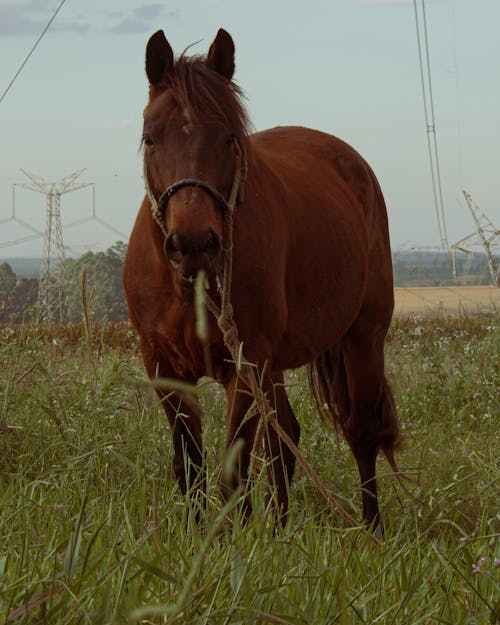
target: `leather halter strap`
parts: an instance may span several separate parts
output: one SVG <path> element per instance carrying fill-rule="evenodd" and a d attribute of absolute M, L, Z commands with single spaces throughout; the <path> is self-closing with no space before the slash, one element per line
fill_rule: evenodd
<path fill-rule="evenodd" d="M 227 202 L 220 192 L 215 189 L 209 184 L 207 182 L 193 178 L 186 178 L 177 181 L 170 185 L 160 197 L 158 201 L 158 209 L 160 213 L 165 214 L 166 208 L 169 201 L 176 192 L 185 187 L 193 187 L 200 188 L 207 192 L 217 202 L 224 213 L 230 209 Z M 236 204 L 240 203 L 237 198 Z"/>
<path fill-rule="evenodd" d="M 247 172 L 247 164 L 244 152 L 236 138 L 234 139 L 235 155 L 235 168 L 233 181 L 229 199 L 226 201 L 222 194 L 205 181 L 193 178 L 186 178 L 178 180 L 168 187 L 162 194 L 157 201 L 149 187 L 147 173 L 146 158 L 144 158 L 144 181 L 148 198 L 149 198 L 153 217 L 164 234 L 165 240 L 168 236 L 168 230 L 166 224 L 166 211 L 168 203 L 172 196 L 184 187 L 195 187 L 203 189 L 206 192 L 214 199 L 222 210 L 224 216 L 232 215 L 235 207 L 243 202 L 243 187 Z"/>

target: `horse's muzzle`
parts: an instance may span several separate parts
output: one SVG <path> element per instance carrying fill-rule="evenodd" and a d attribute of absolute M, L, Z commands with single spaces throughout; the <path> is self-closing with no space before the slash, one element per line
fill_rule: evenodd
<path fill-rule="evenodd" d="M 199 271 L 204 271 L 210 279 L 216 274 L 221 250 L 221 240 L 218 234 L 211 228 L 194 235 L 185 235 L 178 231 L 172 231 L 165 240 L 164 248 L 166 254 L 177 273 L 179 281 L 183 287 L 191 287 Z"/>

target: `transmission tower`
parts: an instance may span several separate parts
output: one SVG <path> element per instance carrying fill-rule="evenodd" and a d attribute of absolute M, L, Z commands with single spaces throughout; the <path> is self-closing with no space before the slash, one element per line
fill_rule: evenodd
<path fill-rule="evenodd" d="M 65 286 L 64 263 L 65 254 L 62 235 L 61 214 L 61 195 L 89 186 L 94 186 L 94 183 L 77 183 L 76 180 L 85 169 L 80 170 L 69 175 L 56 182 L 48 182 L 36 175 L 21 169 L 24 174 L 28 177 L 31 183 L 15 183 L 13 189 L 14 198 L 14 187 L 19 187 L 44 194 L 46 198 L 46 215 L 43 245 L 43 254 L 38 293 L 37 318 L 39 322 L 63 322 L 65 302 Z"/>
<path fill-rule="evenodd" d="M 485 253 L 493 286 L 500 287 L 500 275 L 499 268 L 492 251 L 500 247 L 500 232 L 472 199 L 470 195 L 464 189 L 463 193 L 476 225 L 476 231 L 452 245 L 453 273 L 455 279 L 457 277 L 456 264 L 456 252 L 459 251 L 466 253 L 471 258 L 475 247 L 482 247 Z"/>

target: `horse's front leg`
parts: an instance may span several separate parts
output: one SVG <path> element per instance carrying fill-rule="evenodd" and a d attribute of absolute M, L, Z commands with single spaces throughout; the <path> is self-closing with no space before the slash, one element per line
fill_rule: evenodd
<path fill-rule="evenodd" d="M 254 399 L 250 391 L 235 372 L 231 379 L 225 386 L 228 406 L 227 411 L 228 430 L 227 435 L 227 451 L 226 460 L 221 479 L 221 489 L 222 497 L 226 501 L 236 494 L 243 494 L 247 483 L 251 456 L 258 424 L 258 413 L 254 411 L 249 412 Z M 250 516 L 252 508 L 249 497 L 245 496 L 242 503 L 242 510 L 246 519 Z M 231 452 L 235 445 L 238 445 L 237 452 L 233 457 Z"/>
<path fill-rule="evenodd" d="M 169 422 L 173 437 L 174 454 L 173 461 L 173 469 L 182 493 L 188 493 L 197 494 L 204 489 L 205 483 L 202 467 L 203 461 L 202 444 L 201 412 L 195 396 L 158 387 L 156 391 Z M 141 349 L 147 372 L 150 379 L 161 378 L 176 378 L 174 370 L 160 354 L 152 350 L 149 343 L 141 340 Z"/>
<path fill-rule="evenodd" d="M 256 442 L 256 435 L 263 438 L 268 465 L 269 492 L 268 499 L 272 498 L 273 507 L 279 521 L 284 525 L 287 519 L 289 487 L 292 479 L 296 458 L 269 423 L 262 424 L 262 430 L 258 431 L 262 416 L 257 409 L 249 413 L 254 396 L 235 375 L 227 387 L 229 420 L 227 445 L 229 459 L 232 447 L 239 441 L 241 445 L 235 457 L 235 464 L 223 473 L 222 490 L 225 499 L 237 492 L 243 492 L 247 482 L 252 450 Z M 297 445 L 300 435 L 300 427 L 288 401 L 283 382 L 283 377 L 280 373 L 273 376 L 264 375 L 262 390 L 266 397 L 271 414 L 265 416 L 276 420 Z M 246 517 L 251 513 L 251 506 L 248 495 L 243 499 L 243 510 Z"/>
<path fill-rule="evenodd" d="M 205 484 L 203 466 L 201 419 L 201 414 L 196 399 L 182 395 L 176 392 L 170 393 L 160 389 L 157 391 L 168 419 L 172 431 L 174 451 L 173 462 L 173 469 L 182 493 L 189 493 L 196 496 L 204 492 Z"/>
<path fill-rule="evenodd" d="M 278 433 L 271 425 L 266 428 L 264 439 L 266 454 L 269 463 L 268 476 L 270 487 L 269 496 L 273 496 L 274 509 L 277 515 L 277 520 L 284 526 L 288 518 L 289 491 L 294 472 L 296 459 L 294 454 L 280 437 Z M 275 410 L 274 417 L 279 425 L 292 440 L 298 446 L 300 435 L 300 426 L 292 409 L 287 396 L 282 373 L 275 373 L 272 378 L 272 404 Z"/>

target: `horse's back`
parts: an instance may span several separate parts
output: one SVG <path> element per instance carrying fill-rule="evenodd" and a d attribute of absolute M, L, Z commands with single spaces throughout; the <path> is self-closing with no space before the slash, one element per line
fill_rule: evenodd
<path fill-rule="evenodd" d="M 356 230 L 347 235 L 351 237 L 351 246 L 356 245 L 358 254 L 367 254 L 368 264 L 380 270 L 381 265 L 387 273 L 387 265 L 392 266 L 386 207 L 380 187 L 374 172 L 362 156 L 350 145 L 336 136 L 304 127 L 284 126 L 261 131 L 251 136 L 253 147 L 280 178 L 285 179 L 288 188 L 298 188 L 310 200 L 305 202 L 309 218 L 314 219 L 316 212 L 321 223 L 333 219 L 340 230 L 348 223 Z M 389 276 L 392 282 L 392 269 Z"/>
<path fill-rule="evenodd" d="M 265 160 L 266 164 L 281 175 L 286 175 L 289 180 L 298 181 L 305 175 L 315 189 L 322 192 L 327 187 L 335 186 L 335 190 L 341 199 L 345 201 L 344 196 L 353 196 L 359 203 L 365 217 L 371 222 L 371 211 L 373 207 L 374 182 L 378 186 L 374 175 L 370 167 L 360 154 L 350 145 L 336 136 L 305 127 L 295 126 L 279 126 L 256 133 L 250 137 L 253 149 Z M 306 185 L 307 192 L 311 194 L 311 189 Z"/>

